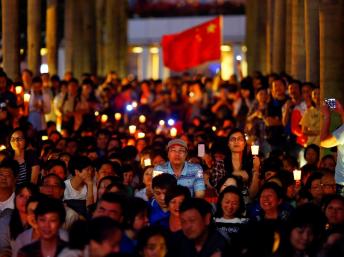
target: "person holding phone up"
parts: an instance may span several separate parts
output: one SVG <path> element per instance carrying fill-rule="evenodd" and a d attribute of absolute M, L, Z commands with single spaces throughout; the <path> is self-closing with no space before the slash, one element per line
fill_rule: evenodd
<path fill-rule="evenodd" d="M 337 146 L 337 161 L 335 169 L 335 178 L 336 184 L 337 194 L 344 196 L 344 110 L 342 104 L 337 100 L 335 101 L 336 105 L 331 108 L 325 101 L 322 105 L 321 110 L 323 114 L 323 126 L 321 131 L 320 140 L 321 138 L 320 146 L 322 147 L 329 148 Z M 342 125 L 331 133 L 330 132 L 331 116 L 330 109 L 338 113 L 341 117 Z"/>

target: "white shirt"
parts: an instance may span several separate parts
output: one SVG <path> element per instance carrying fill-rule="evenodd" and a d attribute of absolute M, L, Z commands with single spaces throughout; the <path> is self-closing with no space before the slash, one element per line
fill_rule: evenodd
<path fill-rule="evenodd" d="M 0 202 L 0 212 L 1 212 L 6 209 L 14 209 L 14 205 L 15 193 L 13 192 L 11 196 L 6 200 L 2 202 Z"/>

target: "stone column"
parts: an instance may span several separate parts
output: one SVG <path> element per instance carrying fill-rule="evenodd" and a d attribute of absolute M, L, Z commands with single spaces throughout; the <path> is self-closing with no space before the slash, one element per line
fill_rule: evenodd
<path fill-rule="evenodd" d="M 306 67 L 305 44 L 305 40 L 304 17 L 304 0 L 292 0 L 292 32 L 291 55 L 291 75 L 296 79 L 303 81 L 306 79 Z"/>
<path fill-rule="evenodd" d="M 292 34 L 292 0 L 286 0 L 286 16 L 285 41 L 285 71 L 289 74 L 291 74 L 291 54 Z"/>
<path fill-rule="evenodd" d="M 28 67 L 36 76 L 40 74 L 41 54 L 40 56 L 41 42 L 41 0 L 28 0 L 27 5 L 27 38 L 28 60 Z"/>
<path fill-rule="evenodd" d="M 305 0 L 305 39 L 306 61 L 306 80 L 314 83 L 319 85 L 319 70 L 320 66 L 319 59 L 319 6 L 320 0 Z"/>
<path fill-rule="evenodd" d="M 16 80 L 20 78 L 19 61 L 19 0 L 1 0 L 2 20 L 2 47 L 3 63 L 3 67 L 8 76 L 12 79 Z"/>
<path fill-rule="evenodd" d="M 344 5 L 343 1 L 323 1 L 320 7 L 319 18 L 320 25 L 319 29 L 320 39 L 320 77 L 321 99 L 330 97 L 337 98 L 343 105 L 344 103 L 343 77 L 344 61 Z"/>
<path fill-rule="evenodd" d="M 285 59 L 286 53 L 285 55 L 286 47 L 285 49 L 286 41 L 285 43 L 286 35 L 286 0 L 279 0 L 274 2 L 274 13 L 273 34 L 272 57 L 272 71 L 276 72 L 280 72 L 285 71 Z"/>
<path fill-rule="evenodd" d="M 258 24 L 259 10 L 258 5 L 259 1 L 257 0 L 247 0 L 246 9 L 246 41 L 247 51 L 248 73 L 252 74 L 254 70 L 260 69 L 259 68 L 259 45 L 258 28 Z"/>
<path fill-rule="evenodd" d="M 57 23 L 57 19 L 58 15 L 57 10 L 58 1 L 56 0 L 49 0 L 47 1 L 46 20 L 46 35 L 47 57 L 47 62 L 49 70 L 49 73 L 52 75 L 57 74 Z"/>
<path fill-rule="evenodd" d="M 273 34 L 274 30 L 274 6 L 275 4 L 273 0 L 266 0 L 266 72 L 269 73 L 273 72 L 272 65 L 272 53 L 274 42 L 274 38 Z"/>

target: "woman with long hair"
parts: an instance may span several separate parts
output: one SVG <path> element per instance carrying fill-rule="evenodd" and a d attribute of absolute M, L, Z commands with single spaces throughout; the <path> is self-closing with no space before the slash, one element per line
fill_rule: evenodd
<path fill-rule="evenodd" d="M 22 184 L 17 187 L 15 194 L 15 209 L 7 209 L 2 212 L 0 222 L 0 256 L 11 256 L 15 241 L 18 235 L 26 229 L 30 227 L 26 210 L 26 204 L 28 200 L 32 195 L 35 195 L 39 192 L 35 185 L 31 184 Z"/>
<path fill-rule="evenodd" d="M 27 148 L 28 139 L 27 139 L 25 131 L 21 128 L 15 128 L 11 133 L 9 139 L 9 147 L 10 155 L 14 160 L 18 162 L 16 182 L 17 185 L 24 183 L 31 182 L 37 184 L 40 172 L 40 168 L 39 163 L 34 150 Z"/>
<path fill-rule="evenodd" d="M 216 160 L 213 170 L 211 173 L 210 182 L 214 187 L 218 187 L 219 182 L 225 178 L 231 175 L 241 177 L 244 183 L 247 192 L 243 192 L 245 197 L 249 196 L 253 200 L 258 191 L 259 187 L 260 160 L 258 156 L 252 156 L 250 152 L 248 152 L 247 148 L 247 144 L 244 133 L 241 129 L 235 128 L 229 133 L 228 140 L 228 144 L 229 150 L 226 155 L 224 160 Z"/>

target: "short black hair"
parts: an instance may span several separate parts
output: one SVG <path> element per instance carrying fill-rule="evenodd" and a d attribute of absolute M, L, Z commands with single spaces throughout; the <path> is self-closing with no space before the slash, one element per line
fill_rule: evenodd
<path fill-rule="evenodd" d="M 163 173 L 156 176 L 152 179 L 152 186 L 153 190 L 155 188 L 167 189 L 168 190 L 169 188 L 177 185 L 177 181 L 175 177 L 172 175 L 167 173 Z"/>
<path fill-rule="evenodd" d="M 191 197 L 191 195 L 190 191 L 187 187 L 179 185 L 176 185 L 176 186 L 169 188 L 167 192 L 166 191 L 165 200 L 166 205 L 168 205 L 170 201 L 174 198 L 178 196 L 184 196 L 186 200 L 187 199 Z"/>
<path fill-rule="evenodd" d="M 99 198 L 98 204 L 103 201 L 105 201 L 111 203 L 119 204 L 121 206 L 122 212 L 123 214 L 125 206 L 127 200 L 122 194 L 111 192 L 107 192 L 105 193 L 104 193 L 100 199 Z"/>
<path fill-rule="evenodd" d="M 168 232 L 165 228 L 158 226 L 151 226 L 149 227 L 143 228 L 138 234 L 137 247 L 137 251 L 138 253 L 142 253 L 142 252 L 147 245 L 148 242 L 151 237 L 158 235 L 162 236 L 165 240 L 166 246 L 168 251 L 169 236 Z"/>
<path fill-rule="evenodd" d="M 93 240 L 97 242 L 97 243 L 101 243 L 106 240 L 110 239 L 116 231 L 121 231 L 121 229 L 119 223 L 109 217 L 103 216 L 101 217 L 97 217 L 90 220 L 89 225 L 89 230 L 90 240 Z"/>
<path fill-rule="evenodd" d="M 146 201 L 141 198 L 135 197 L 133 197 L 128 199 L 128 204 L 124 214 L 124 225 L 131 229 L 133 225 L 135 218 L 137 215 L 145 212 L 148 212 L 148 206 Z"/>
<path fill-rule="evenodd" d="M 199 198 L 190 198 L 185 200 L 184 200 L 180 206 L 180 213 L 182 213 L 189 210 L 194 209 L 198 211 L 202 217 L 204 217 L 208 214 L 212 214 L 212 206 L 206 200 Z"/>
<path fill-rule="evenodd" d="M 39 184 L 43 185 L 45 180 L 51 177 L 53 177 L 57 179 L 58 183 L 58 184 L 61 188 L 65 189 L 65 184 L 63 180 L 57 175 L 53 173 L 49 173 L 51 174 L 47 174 L 46 176 L 42 177 L 41 183 Z"/>
<path fill-rule="evenodd" d="M 18 169 L 18 164 L 19 166 L 18 162 L 12 159 L 5 159 L 1 162 L 0 163 L 0 168 L 8 169 L 11 170 L 12 173 L 15 178 L 16 178 Z"/>
<path fill-rule="evenodd" d="M 81 172 L 84 168 L 91 166 L 93 167 L 93 163 L 91 159 L 85 156 L 76 156 L 71 159 L 69 165 L 70 172 L 74 177 L 75 175 L 76 170 L 77 170 Z"/>
<path fill-rule="evenodd" d="M 66 212 L 62 201 L 60 200 L 49 197 L 43 197 L 38 203 L 37 207 L 35 210 L 35 215 L 36 219 L 40 216 L 44 215 L 48 213 L 57 213 L 59 217 L 62 226 L 63 222 L 64 223 L 66 216 Z"/>

